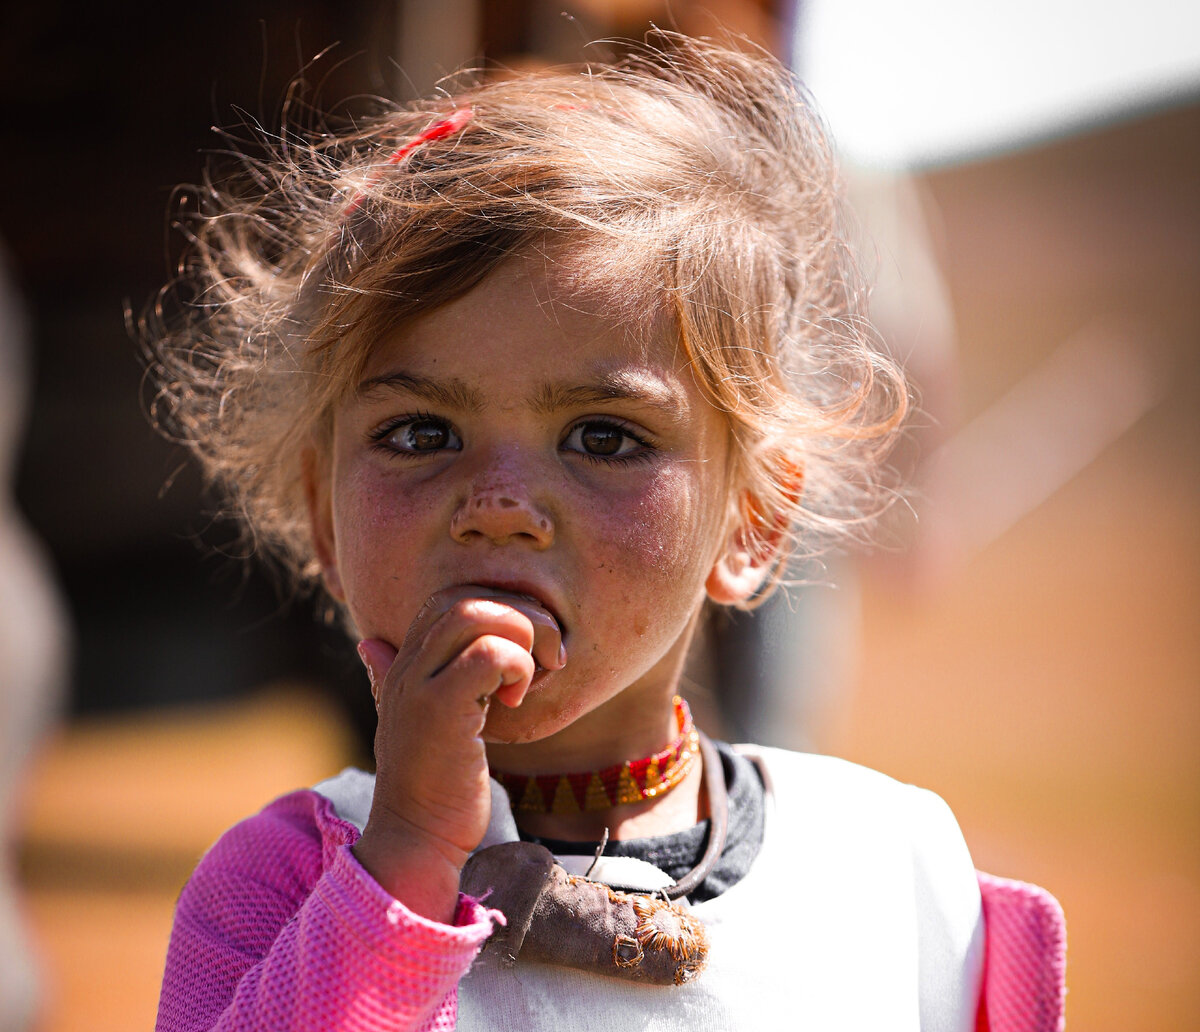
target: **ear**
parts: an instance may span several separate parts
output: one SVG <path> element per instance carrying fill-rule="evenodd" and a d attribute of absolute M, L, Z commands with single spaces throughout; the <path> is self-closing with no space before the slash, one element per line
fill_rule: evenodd
<path fill-rule="evenodd" d="M 719 605 L 736 605 L 748 601 L 762 586 L 770 574 L 782 546 L 783 534 L 778 530 L 768 536 L 743 520 L 739 520 L 728 536 L 725 547 L 718 556 L 706 579 L 705 586 L 708 597 Z"/>
<path fill-rule="evenodd" d="M 781 455 L 771 463 L 774 479 L 781 489 L 781 500 L 770 507 L 754 492 L 747 490 L 742 493 L 740 506 L 730 516 L 730 529 L 724 549 L 718 556 L 706 580 L 706 593 L 713 602 L 723 605 L 737 605 L 748 601 L 763 585 L 771 574 L 787 544 L 789 528 L 795 508 L 802 494 L 804 480 L 802 467 Z"/>
<path fill-rule="evenodd" d="M 314 549 L 321 568 L 324 585 L 329 595 L 339 602 L 345 603 L 345 594 L 338 568 L 333 525 L 331 494 L 329 489 L 330 473 L 328 467 L 328 460 L 322 457 L 315 446 L 311 445 L 304 450 L 302 457 L 302 476 Z"/>

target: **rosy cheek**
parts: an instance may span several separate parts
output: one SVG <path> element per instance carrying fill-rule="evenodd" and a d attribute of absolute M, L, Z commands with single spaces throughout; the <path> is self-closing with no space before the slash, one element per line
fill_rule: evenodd
<path fill-rule="evenodd" d="M 387 483 L 387 477 L 369 468 L 350 471 L 344 478 L 335 479 L 335 534 L 342 577 L 352 611 L 356 605 L 378 604 L 396 581 L 390 574 L 408 569 L 416 548 L 411 538 L 422 524 L 418 519 L 422 506 L 418 493 L 397 491 Z"/>
<path fill-rule="evenodd" d="M 656 563 L 664 563 L 673 567 L 704 550 L 708 529 L 704 524 L 700 494 L 701 486 L 686 470 L 672 469 L 655 480 L 653 490 L 649 491 L 639 508 L 638 520 L 647 560 Z"/>
<path fill-rule="evenodd" d="M 703 517 L 699 485 L 688 471 L 672 468 L 659 472 L 642 491 L 626 496 L 619 495 L 601 499 L 592 506 L 588 529 L 598 552 L 597 559 L 606 569 L 623 571 L 622 580 L 634 588 L 638 585 L 671 586 L 676 592 L 691 579 L 700 579 L 707 555 L 711 533 Z"/>

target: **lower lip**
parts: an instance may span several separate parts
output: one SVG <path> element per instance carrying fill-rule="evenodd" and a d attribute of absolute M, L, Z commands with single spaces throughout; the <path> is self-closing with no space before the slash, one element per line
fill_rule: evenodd
<path fill-rule="evenodd" d="M 512 593 L 522 599 L 532 602 L 547 613 L 555 622 L 558 626 L 561 633 L 565 633 L 562 622 L 552 610 L 548 607 L 546 603 L 536 596 L 519 592 Z"/>

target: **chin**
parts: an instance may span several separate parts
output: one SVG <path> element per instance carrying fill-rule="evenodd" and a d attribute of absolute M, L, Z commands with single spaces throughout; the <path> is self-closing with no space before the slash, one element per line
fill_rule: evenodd
<path fill-rule="evenodd" d="M 532 726 L 516 718 L 511 718 L 506 714 L 506 719 L 495 720 L 490 716 L 480 737 L 486 744 L 509 745 L 529 744 L 547 738 L 563 728 L 566 724 L 555 724 L 548 722 L 540 722 Z"/>
<path fill-rule="evenodd" d="M 565 711 L 560 707 L 544 708 L 535 694 L 530 693 L 518 708 L 510 708 L 495 702 L 491 705 L 481 737 L 485 743 L 507 745 L 528 744 L 548 738 L 571 724 L 581 714 Z"/>

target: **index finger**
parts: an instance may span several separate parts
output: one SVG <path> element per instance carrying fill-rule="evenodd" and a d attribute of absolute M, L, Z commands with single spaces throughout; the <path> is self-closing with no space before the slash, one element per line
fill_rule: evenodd
<path fill-rule="evenodd" d="M 533 631 L 533 641 L 530 651 L 539 666 L 548 670 L 562 669 L 566 659 L 562 629 L 556 617 L 537 599 L 527 595 L 477 584 L 462 584 L 436 592 L 427 599 L 409 629 L 404 641 L 403 649 L 414 647 L 424 640 L 432 630 L 431 624 L 462 602 L 473 600 L 496 603 L 519 613 L 529 621 Z"/>

